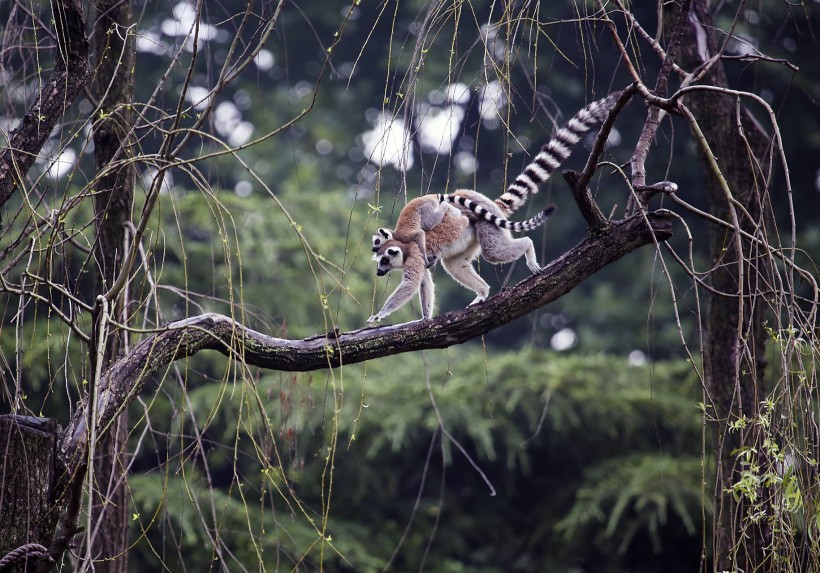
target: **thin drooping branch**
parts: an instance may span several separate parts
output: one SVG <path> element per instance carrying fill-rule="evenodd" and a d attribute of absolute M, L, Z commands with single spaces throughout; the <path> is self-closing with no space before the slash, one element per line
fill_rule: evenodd
<path fill-rule="evenodd" d="M 103 374 L 100 383 L 96 413 L 98 439 L 106 432 L 119 412 L 137 396 L 146 382 L 173 362 L 205 350 L 214 350 L 248 365 L 282 371 L 309 371 L 341 366 L 412 351 L 448 347 L 468 341 L 527 314 L 561 297 L 609 264 L 643 246 L 668 239 L 671 235 L 672 218 L 668 215 L 650 214 L 612 223 L 604 231 L 589 237 L 536 274 L 480 304 L 425 320 L 396 325 L 362 329 L 343 333 L 336 331 L 299 340 L 277 338 L 249 329 L 227 316 L 211 313 L 169 324 L 166 329 L 144 339 Z M 82 454 L 88 434 L 86 430 L 87 400 L 77 411 L 61 437 L 58 452 L 70 474 L 83 461 Z"/>
<path fill-rule="evenodd" d="M 58 41 L 59 54 L 55 58 L 54 70 L 49 80 L 45 82 L 24 115 L 20 124 L 10 135 L 8 146 L 0 154 L 0 208 L 10 199 L 29 171 L 56 123 L 63 115 L 87 81 L 90 73 L 88 58 L 88 46 L 81 6 L 78 0 L 52 0 L 51 5 Z"/>

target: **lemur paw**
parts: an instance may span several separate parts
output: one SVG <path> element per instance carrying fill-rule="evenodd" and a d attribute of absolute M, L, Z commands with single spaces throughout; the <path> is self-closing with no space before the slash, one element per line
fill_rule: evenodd
<path fill-rule="evenodd" d="M 468 306 L 472 306 L 483 302 L 487 299 L 486 298 L 481 296 L 477 296 L 472 302 L 470 302 Z"/>
<path fill-rule="evenodd" d="M 377 313 L 369 318 L 367 320 L 368 325 L 369 324 L 378 323 L 381 319 L 381 318 Z"/>
<path fill-rule="evenodd" d="M 436 255 L 429 255 L 428 253 L 425 266 L 428 269 L 434 266 L 437 262 L 439 257 Z"/>

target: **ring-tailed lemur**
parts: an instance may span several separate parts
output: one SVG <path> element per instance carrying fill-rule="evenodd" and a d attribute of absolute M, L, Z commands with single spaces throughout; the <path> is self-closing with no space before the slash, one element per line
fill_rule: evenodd
<path fill-rule="evenodd" d="M 463 229 L 456 240 L 448 239 L 432 248 L 431 235 L 437 231 L 444 237 L 452 237 L 464 223 L 453 225 L 459 219 L 442 216 L 438 225 L 427 231 L 425 255 L 416 250 L 425 266 L 429 266 L 429 254 L 442 256 L 444 269 L 458 282 L 479 295 L 469 304 L 474 304 L 485 300 L 489 293 L 489 287 L 472 266 L 472 261 L 480 254 L 491 264 L 511 262 L 524 255 L 529 269 L 533 272 L 540 270 L 532 241 L 528 237 L 512 238 L 509 230 L 528 231 L 543 223 L 554 210 L 552 204 L 529 221 L 518 223 L 508 221 L 506 217 L 521 206 L 571 153 L 572 146 L 595 124 L 604 120 L 622 92 L 616 92 L 583 108 L 544 145 L 533 160 L 498 199 L 492 201 L 483 194 L 470 190 L 458 190 L 451 194 L 427 195 L 411 200 L 399 215 L 400 220 L 406 209 L 417 213 L 405 215 L 404 221 L 423 221 L 429 212 L 434 212 L 430 202 L 452 203 L 474 219 L 474 223 Z M 434 288 L 430 273 L 419 273 L 413 252 L 388 229 L 380 228 L 372 238 L 372 250 L 377 253 L 373 258 L 378 262 L 377 275 L 381 276 L 396 268 L 406 269 L 402 282 L 388 299 L 380 312 L 370 317 L 368 323 L 380 320 L 408 301 L 416 290 L 425 292 L 422 306 L 424 319 L 432 316 L 432 295 Z M 404 235 L 420 229 L 407 227 L 403 229 Z"/>
<path fill-rule="evenodd" d="M 449 194 L 427 195 L 410 200 L 400 213 L 396 231 L 381 227 L 372 238 L 372 251 L 377 251 L 383 242 L 393 238 L 404 241 L 414 240 L 426 256 L 426 249 L 418 239 L 418 232 L 430 230 L 443 216 L 443 212 L 436 208 L 435 201 L 458 204 L 467 215 L 471 212 L 501 228 L 505 226 L 497 220 L 505 221 L 507 217 L 523 205 L 531 194 L 537 193 L 539 188 L 570 154 L 574 145 L 579 141 L 582 134 L 604 120 L 622 94 L 618 91 L 583 108 L 564 125 L 558 131 L 508 187 L 504 194 L 493 202 L 474 191 L 462 190 Z M 490 207 L 490 202 L 497 206 L 500 213 Z M 401 221 L 401 237 L 397 231 Z M 495 214 L 499 219 L 493 219 L 490 214 Z"/>
<path fill-rule="evenodd" d="M 422 318 L 432 318 L 434 299 L 434 286 L 431 274 L 427 268 L 428 262 L 414 242 L 406 243 L 387 237 L 380 245 L 373 257 L 377 262 L 376 276 L 382 276 L 395 269 L 402 269 L 403 273 L 401 282 L 385 302 L 380 311 L 368 319 L 368 323 L 377 322 L 402 306 L 418 291 L 422 310 Z M 446 212 L 441 222 L 427 233 L 426 242 L 429 252 L 441 257 L 443 247 L 450 245 L 463 252 L 478 252 L 478 244 L 468 218 L 454 208 Z M 475 276 L 466 276 L 461 278 L 460 270 L 456 269 L 455 274 L 449 269 L 450 262 L 445 258 L 443 264 L 455 279 L 466 287 L 475 290 L 483 283 L 489 292 L 489 286 L 470 268 Z"/>
<path fill-rule="evenodd" d="M 491 287 L 476 272 L 471 262 L 481 253 L 491 262 L 509 262 L 525 255 L 529 267 L 538 270 L 533 243 L 529 238 L 515 239 L 511 237 L 507 226 L 522 230 L 529 230 L 542 225 L 555 208 L 551 205 L 531 219 L 516 224 L 502 219 L 506 225 L 492 233 L 482 233 L 482 228 L 489 228 L 487 222 L 472 224 L 465 215 L 446 213 L 440 224 L 427 232 L 426 242 L 429 254 L 441 259 L 442 265 L 454 280 L 477 294 L 471 305 L 486 300 Z M 394 239 L 385 239 L 372 257 L 377 263 L 376 276 L 382 276 L 393 270 L 403 269 L 402 281 L 388 298 L 379 312 L 368 319 L 368 323 L 378 322 L 405 304 L 418 290 L 422 309 L 422 319 L 432 318 L 434 299 L 434 285 L 426 261 L 414 242 L 405 243 Z"/>

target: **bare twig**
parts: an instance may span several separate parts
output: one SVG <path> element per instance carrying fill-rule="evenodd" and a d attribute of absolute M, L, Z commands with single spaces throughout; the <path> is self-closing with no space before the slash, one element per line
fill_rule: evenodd
<path fill-rule="evenodd" d="M 662 60 L 667 61 L 667 53 L 659 43 L 651 36 L 647 33 L 637 20 L 629 9 L 624 6 L 622 0 L 613 0 L 615 4 L 628 22 L 630 29 L 634 29 L 642 39 L 647 42 L 656 54 L 660 56 Z M 671 69 L 682 78 L 689 74 L 685 71 L 672 61 Z"/>
<path fill-rule="evenodd" d="M 647 112 L 647 117 L 630 162 L 633 186 L 638 190 L 646 185 L 646 170 L 645 165 L 650 147 L 660 125 L 661 111 L 658 107 L 651 105 Z M 681 4 L 663 62 L 656 81 L 653 95 L 662 98 L 666 97 L 668 89 L 668 79 L 686 27 L 687 26 L 691 0 L 684 0 Z M 637 208 L 643 209 L 647 205 L 642 201 L 637 205 L 631 196 L 625 213 L 630 214 Z"/>

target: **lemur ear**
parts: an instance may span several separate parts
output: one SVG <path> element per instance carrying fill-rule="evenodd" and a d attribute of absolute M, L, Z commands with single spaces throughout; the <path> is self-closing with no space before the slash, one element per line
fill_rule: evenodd
<path fill-rule="evenodd" d="M 389 247 L 386 252 L 389 256 L 393 257 L 398 256 L 401 252 L 401 250 L 397 247 Z"/>
<path fill-rule="evenodd" d="M 392 233 L 389 229 L 385 228 L 379 228 L 378 230 L 378 234 L 385 238 L 387 240 L 388 240 L 392 238 Z"/>

